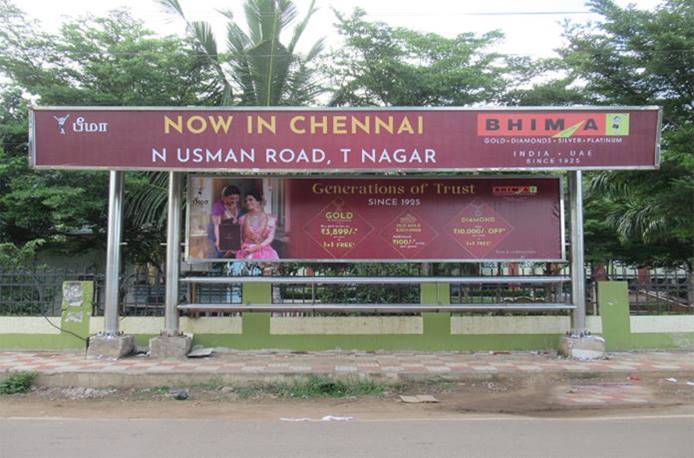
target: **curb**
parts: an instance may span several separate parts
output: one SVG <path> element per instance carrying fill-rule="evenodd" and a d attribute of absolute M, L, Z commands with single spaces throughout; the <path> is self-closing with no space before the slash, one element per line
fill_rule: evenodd
<path fill-rule="evenodd" d="M 263 374 L 255 373 L 133 373 L 89 372 L 39 373 L 34 382 L 35 386 L 62 388 L 74 387 L 97 388 L 152 388 L 162 386 L 191 386 L 208 384 L 242 386 L 248 386 L 256 384 L 303 381 L 312 376 L 322 376 L 340 380 L 370 380 L 386 384 L 410 383 L 457 382 L 524 380 L 530 381 L 538 379 L 547 380 L 562 379 L 566 381 L 582 381 L 594 379 L 615 380 L 623 380 L 629 375 L 636 375 L 645 379 L 653 379 L 673 377 L 680 379 L 694 379 L 694 371 L 604 371 L 592 372 L 560 371 L 536 371 L 534 372 L 488 372 L 472 373 L 468 372 L 436 374 L 410 373 L 406 372 L 394 373 L 374 373 L 296 372 L 280 372 Z"/>

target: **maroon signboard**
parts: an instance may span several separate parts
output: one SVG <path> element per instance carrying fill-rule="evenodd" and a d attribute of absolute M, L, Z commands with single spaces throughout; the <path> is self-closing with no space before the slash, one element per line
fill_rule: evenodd
<path fill-rule="evenodd" d="M 250 171 L 268 173 L 295 171 L 339 172 L 380 171 L 552 170 L 656 168 L 658 164 L 660 110 L 656 107 L 619 107 L 570 109 L 544 108 L 522 109 L 308 109 L 294 108 L 280 109 L 62 108 L 32 108 L 31 115 L 31 161 L 36 168 L 216 171 Z"/>
<path fill-rule="evenodd" d="M 238 259 L 261 261 L 410 261 L 533 260 L 558 261 L 563 259 L 563 217 L 560 179 L 555 177 L 493 178 L 389 179 L 243 178 L 191 176 L 189 182 L 187 256 L 190 262 Z M 234 245 L 224 241 L 228 226 L 238 224 L 239 241 Z"/>

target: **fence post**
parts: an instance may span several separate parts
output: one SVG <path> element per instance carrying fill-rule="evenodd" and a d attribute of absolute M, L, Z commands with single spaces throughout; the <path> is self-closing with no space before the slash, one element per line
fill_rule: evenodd
<path fill-rule="evenodd" d="M 602 324 L 602 334 L 606 341 L 606 349 L 609 351 L 629 349 L 631 345 L 630 330 L 630 322 L 629 303 L 627 282 L 623 281 L 606 281 L 598 283 L 598 299 Z"/>
<path fill-rule="evenodd" d="M 77 336 L 81 337 L 85 339 L 89 336 L 90 317 L 92 313 L 94 282 L 90 281 L 64 281 L 62 287 L 61 326 L 63 335 L 77 338 Z"/>
<path fill-rule="evenodd" d="M 431 349 L 437 349 L 446 348 L 446 342 L 450 339 L 451 319 L 451 315 L 447 312 L 422 312 L 423 324 L 423 334 L 427 342 L 431 342 Z M 423 304 L 429 304 L 446 305 L 450 304 L 450 283 L 422 283 L 420 287 L 421 289 L 421 297 L 420 302 Z"/>
<path fill-rule="evenodd" d="M 244 312 L 242 316 L 242 332 L 245 340 L 251 348 L 261 348 L 267 344 L 270 334 L 270 320 L 271 314 L 268 312 Z M 242 287 L 242 296 L 244 304 L 265 304 L 272 303 L 272 284 L 268 283 L 243 282 Z"/>

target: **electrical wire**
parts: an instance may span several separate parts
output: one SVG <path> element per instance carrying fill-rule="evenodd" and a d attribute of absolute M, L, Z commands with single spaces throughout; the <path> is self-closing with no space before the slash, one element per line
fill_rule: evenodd
<path fill-rule="evenodd" d="M 48 318 L 46 314 L 42 312 L 43 313 L 41 313 L 44 319 L 53 327 L 61 331 L 61 333 L 65 333 L 70 334 L 86 343 L 88 343 L 88 339 L 81 336 L 69 330 L 63 328 L 55 324 Z"/>

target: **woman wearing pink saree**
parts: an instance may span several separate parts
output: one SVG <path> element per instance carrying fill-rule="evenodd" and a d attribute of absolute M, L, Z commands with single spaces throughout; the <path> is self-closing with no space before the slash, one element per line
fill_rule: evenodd
<path fill-rule="evenodd" d="M 271 261 L 280 259 L 277 253 L 271 246 L 274 239 L 276 227 L 276 218 L 263 212 L 262 195 L 254 191 L 245 193 L 245 202 L 247 213 L 242 216 L 239 220 L 241 227 L 241 248 L 236 254 L 237 259 Z"/>

